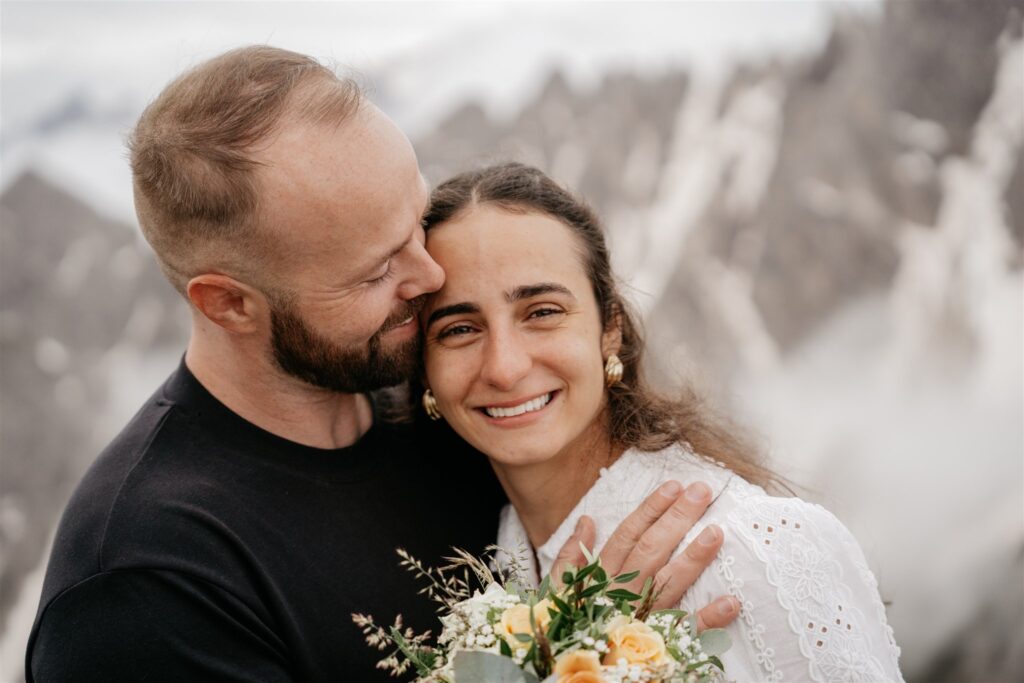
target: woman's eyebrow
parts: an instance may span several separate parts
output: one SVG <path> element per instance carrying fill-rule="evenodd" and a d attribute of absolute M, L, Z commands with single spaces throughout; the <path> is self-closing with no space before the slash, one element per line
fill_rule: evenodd
<path fill-rule="evenodd" d="M 567 296 L 575 301 L 575 297 L 567 287 L 558 283 L 549 282 L 518 286 L 505 294 L 506 300 L 511 303 L 541 295 L 555 293 Z M 448 316 L 464 314 L 475 314 L 481 311 L 477 304 L 469 302 L 461 302 L 437 308 L 429 314 L 426 324 L 427 328 L 437 320 Z"/>
<path fill-rule="evenodd" d="M 441 307 L 431 312 L 428 318 L 426 324 L 428 328 L 432 323 L 441 318 L 453 315 L 472 313 L 479 313 L 480 309 L 475 303 L 463 302 Z"/>
<path fill-rule="evenodd" d="M 575 300 L 574 296 L 568 288 L 558 283 L 550 282 L 519 286 L 512 290 L 505 293 L 506 300 L 510 303 L 544 294 L 548 294 L 555 293 L 567 296 Z"/>

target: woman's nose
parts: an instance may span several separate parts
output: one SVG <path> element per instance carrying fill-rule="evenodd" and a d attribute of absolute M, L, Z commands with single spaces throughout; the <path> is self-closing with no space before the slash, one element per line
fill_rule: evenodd
<path fill-rule="evenodd" d="M 527 375 L 532 365 L 532 358 L 522 339 L 514 332 L 502 332 L 492 336 L 486 341 L 485 353 L 481 370 L 481 379 L 490 385 L 502 391 L 511 391 L 521 379 Z"/>

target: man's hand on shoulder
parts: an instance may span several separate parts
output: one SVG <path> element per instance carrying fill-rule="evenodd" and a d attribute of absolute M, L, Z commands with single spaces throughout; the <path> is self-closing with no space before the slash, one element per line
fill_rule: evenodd
<path fill-rule="evenodd" d="M 674 559 L 670 557 L 711 503 L 712 491 L 707 484 L 698 481 L 685 488 L 678 482 L 670 481 L 663 484 L 645 499 L 638 508 L 617 527 L 600 553 L 603 566 L 611 575 L 639 570 L 638 578 L 622 587 L 638 592 L 649 577 L 654 577 L 656 588 L 660 591 L 654 609 L 673 608 L 717 555 L 724 539 L 723 531 L 717 525 L 710 525 Z M 586 565 L 586 560 L 579 544 L 593 548 L 596 532 L 593 520 L 585 516 L 579 520 L 574 533 L 562 547 L 552 569 L 552 577 L 561 576 L 563 568 L 570 565 L 578 567 Z M 739 614 L 740 603 L 735 597 L 721 596 L 697 612 L 698 624 L 701 629 L 723 627 L 734 621 Z"/>

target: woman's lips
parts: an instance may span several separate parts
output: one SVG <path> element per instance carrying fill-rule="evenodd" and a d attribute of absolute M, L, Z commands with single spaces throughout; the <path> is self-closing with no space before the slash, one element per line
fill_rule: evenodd
<path fill-rule="evenodd" d="M 540 417 L 557 397 L 560 392 L 556 390 L 525 400 L 485 406 L 478 409 L 490 423 L 513 426 L 534 420 Z"/>

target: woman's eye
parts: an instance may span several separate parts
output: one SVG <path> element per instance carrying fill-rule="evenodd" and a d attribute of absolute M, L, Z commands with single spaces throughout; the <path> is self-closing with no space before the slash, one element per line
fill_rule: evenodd
<path fill-rule="evenodd" d="M 533 319 L 549 317 L 555 315 L 559 315 L 565 312 L 560 309 L 548 307 L 540 308 L 530 311 L 528 318 L 533 318 Z"/>

